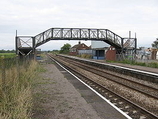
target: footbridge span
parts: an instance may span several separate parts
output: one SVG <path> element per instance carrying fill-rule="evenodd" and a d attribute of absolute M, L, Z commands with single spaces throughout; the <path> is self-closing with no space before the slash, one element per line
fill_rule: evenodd
<path fill-rule="evenodd" d="M 117 49 L 118 53 L 122 53 L 126 50 L 125 49 L 129 48 L 129 47 L 134 49 L 134 52 L 136 52 L 136 38 L 122 38 L 122 37 L 107 29 L 98 29 L 80 28 L 51 28 L 35 36 L 17 36 L 17 34 L 15 39 L 16 43 L 16 53 L 19 55 L 24 56 L 31 55 L 35 54 L 35 49 L 39 46 L 51 40 L 88 40 L 103 41 L 109 44 Z"/>

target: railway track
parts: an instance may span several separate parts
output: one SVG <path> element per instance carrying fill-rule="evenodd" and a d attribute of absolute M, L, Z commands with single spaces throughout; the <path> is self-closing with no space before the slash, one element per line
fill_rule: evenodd
<path fill-rule="evenodd" d="M 158 84 L 158 73 L 151 72 L 144 70 L 137 69 L 133 68 L 125 67 L 118 65 L 111 64 L 107 63 L 104 62 L 104 63 L 91 60 L 80 58 L 71 56 L 63 55 L 65 56 L 61 55 L 60 56 L 66 57 L 70 59 L 73 59 L 80 62 L 90 65 L 98 67 L 102 69 L 105 69 L 116 73 L 123 74 L 127 76 L 131 76 L 138 79 L 145 81 L 156 83 Z"/>
<path fill-rule="evenodd" d="M 139 94 L 140 93 L 144 95 L 149 98 L 151 98 L 155 100 L 158 100 L 158 94 L 155 92 L 158 92 L 158 89 L 147 85 L 144 85 L 140 83 L 126 78 L 121 76 L 115 75 L 112 73 L 108 71 L 92 66 L 66 58 L 62 57 L 59 57 L 49 56 L 52 57 L 73 72 L 85 82 L 109 100 L 115 105 L 132 117 L 132 118 L 137 119 L 156 119 L 158 118 L 157 113 L 158 109 L 156 108 L 148 109 L 148 110 L 141 105 L 138 104 L 138 102 L 134 101 L 133 98 L 131 100 L 129 95 L 125 93 L 123 95 L 119 93 L 120 91 L 112 84 L 116 83 L 120 86 L 126 89 L 127 90 L 133 90 Z M 118 91 L 118 92 L 116 91 L 117 89 Z"/>
<path fill-rule="evenodd" d="M 116 74 L 113 72 L 112 72 L 105 70 L 92 66 L 85 64 L 84 64 L 80 62 L 75 61 L 71 59 L 65 59 L 65 58 L 62 60 L 67 60 L 67 61 L 72 63 L 70 64 L 73 64 L 83 69 L 87 70 L 87 69 L 91 72 L 95 74 L 103 77 L 107 79 L 115 82 L 130 88 L 146 95 L 153 98 L 158 99 L 158 87 L 154 87 L 146 84 L 142 84 L 142 82 L 139 82 L 135 80 L 129 79 L 129 77 L 124 77 L 120 75 Z M 97 73 L 96 71 L 97 69 Z"/>

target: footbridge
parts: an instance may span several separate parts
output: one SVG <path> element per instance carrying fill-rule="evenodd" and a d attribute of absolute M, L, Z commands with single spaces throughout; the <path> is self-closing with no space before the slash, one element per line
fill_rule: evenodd
<path fill-rule="evenodd" d="M 129 47 L 135 49 L 134 53 L 135 51 L 136 53 L 136 38 L 124 38 L 111 31 L 107 29 L 98 29 L 80 28 L 51 28 L 35 36 L 16 36 L 15 41 L 16 39 L 16 53 L 19 55 L 25 56 L 27 55 L 34 54 L 37 47 L 42 45 L 51 40 L 88 40 L 103 41 L 107 43 L 116 48 L 119 53 L 123 52 L 125 48 L 126 50 L 128 46 Z"/>

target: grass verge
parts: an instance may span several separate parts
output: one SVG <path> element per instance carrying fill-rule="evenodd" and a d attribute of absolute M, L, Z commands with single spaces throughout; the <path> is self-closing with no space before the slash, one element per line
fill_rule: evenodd
<path fill-rule="evenodd" d="M 158 63 L 156 62 L 149 62 L 147 63 L 143 62 L 139 62 L 128 60 L 125 60 L 121 61 L 108 61 L 106 62 L 116 63 L 120 63 L 134 65 L 143 66 L 147 67 L 158 68 Z"/>
<path fill-rule="evenodd" d="M 16 54 L 14 53 L 0 53 L 0 57 L 9 58 L 17 57 L 16 56 Z"/>
<path fill-rule="evenodd" d="M 30 119 L 32 107 L 32 95 L 31 91 L 32 81 L 35 79 L 37 66 L 37 62 L 33 61 L 30 61 L 29 64 L 25 65 L 18 67 L 19 68 L 18 70 L 15 66 L 5 70 L 6 75 L 5 80 L 5 85 L 2 81 L 2 76 L 0 73 L 0 119 Z"/>
<path fill-rule="evenodd" d="M 92 55 L 88 54 L 80 54 L 82 55 L 78 55 L 78 57 L 89 59 L 93 58 L 92 57 Z"/>

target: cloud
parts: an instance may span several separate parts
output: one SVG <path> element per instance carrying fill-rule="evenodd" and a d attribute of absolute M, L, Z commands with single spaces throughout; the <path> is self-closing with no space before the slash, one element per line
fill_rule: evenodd
<path fill-rule="evenodd" d="M 61 27 L 66 28 L 64 27 L 73 28 L 75 27 L 80 28 L 102 28 L 109 29 L 119 35 L 123 37 L 128 37 L 128 32 L 132 30 L 132 35 L 134 38 L 134 33 L 137 33 L 138 42 L 138 46 L 151 46 L 151 43 L 158 37 L 157 33 L 158 29 L 158 12 L 157 14 L 158 8 L 157 9 L 158 0 L 133 0 L 129 1 L 125 0 L 120 0 L 118 3 L 118 0 L 66 0 L 68 1 L 60 0 L 27 0 L 23 1 L 19 0 L 1 0 L 0 3 L 1 4 L 0 11 L 0 49 L 8 48 L 9 49 L 13 49 L 15 44 L 14 43 L 15 31 L 18 30 L 18 35 L 29 35 L 34 36 L 50 28 L 55 27 Z M 45 45 L 41 46 L 44 49 L 48 49 L 52 50 L 55 47 L 61 48 L 60 47 L 64 42 L 59 40 L 54 47 L 48 46 L 51 42 Z M 69 42 L 73 44 L 73 40 Z"/>

